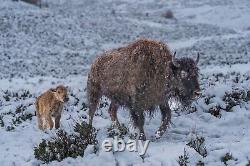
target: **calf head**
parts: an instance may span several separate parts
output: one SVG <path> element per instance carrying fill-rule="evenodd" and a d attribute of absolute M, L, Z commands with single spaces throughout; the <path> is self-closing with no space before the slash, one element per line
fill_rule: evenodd
<path fill-rule="evenodd" d="M 57 100 L 61 102 L 67 102 L 69 100 L 67 92 L 67 88 L 62 85 L 57 86 L 54 90 L 53 88 L 52 91 Z"/>

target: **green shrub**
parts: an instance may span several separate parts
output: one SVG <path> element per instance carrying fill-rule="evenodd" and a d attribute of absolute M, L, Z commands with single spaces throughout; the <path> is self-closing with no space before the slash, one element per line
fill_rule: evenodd
<path fill-rule="evenodd" d="M 3 127 L 4 127 L 5 123 L 4 125 L 3 117 L 4 116 L 0 115 L 0 126 Z"/>
<path fill-rule="evenodd" d="M 232 155 L 231 153 L 226 153 L 225 155 L 221 157 L 221 162 L 222 162 L 227 166 L 228 164 L 226 163 L 230 160 L 236 160 Z"/>
<path fill-rule="evenodd" d="M 118 136 L 120 138 L 124 138 L 124 137 L 128 132 L 129 131 L 127 127 L 126 128 L 125 124 L 121 123 L 123 124 L 117 126 L 116 128 L 116 126 L 112 125 L 107 129 L 107 133 L 108 137 L 114 138 L 114 136 Z"/>
<path fill-rule="evenodd" d="M 19 125 L 25 121 L 30 120 L 32 120 L 32 117 L 35 115 L 31 113 L 26 111 L 27 107 L 28 106 L 26 106 L 21 105 L 16 108 L 15 113 L 11 112 L 11 111 L 3 113 L 0 114 L 0 127 L 5 127 L 6 129 L 6 131 L 11 131 L 15 129 L 15 127 Z M 3 119 L 5 116 L 7 116 L 6 120 L 7 119 L 10 120 L 10 123 L 6 122 L 5 123 Z"/>
<path fill-rule="evenodd" d="M 162 14 L 163 17 L 169 19 L 173 19 L 174 17 L 174 15 L 172 11 L 171 10 L 167 10 L 166 12 Z"/>
<path fill-rule="evenodd" d="M 206 157 L 207 156 L 207 152 L 206 148 L 204 144 L 205 140 L 205 138 L 203 137 L 196 136 L 196 138 L 192 138 L 188 144 L 187 142 L 187 145 L 195 149 L 202 157 Z"/>
<path fill-rule="evenodd" d="M 200 160 L 196 163 L 196 166 L 205 166 L 204 162 Z"/>
<path fill-rule="evenodd" d="M 244 90 L 236 88 L 229 92 L 225 92 L 224 97 L 223 95 L 222 99 L 225 103 L 225 105 L 221 105 L 217 103 L 213 103 L 211 99 L 215 97 L 214 95 L 212 96 L 208 96 L 204 97 L 204 103 L 208 105 L 211 104 L 215 104 L 209 108 L 208 112 L 214 116 L 220 118 L 221 118 L 221 111 L 232 112 L 233 110 L 232 108 L 238 105 L 242 105 L 242 103 L 250 101 L 250 91 L 248 90 Z"/>
<path fill-rule="evenodd" d="M 7 90 L 3 92 L 4 94 L 3 96 L 4 98 L 7 102 L 11 100 L 12 99 L 16 101 L 20 100 L 24 100 L 28 98 L 31 98 L 32 96 L 32 94 L 28 91 L 30 90 L 21 90 L 20 93 L 16 92 L 12 92 L 8 90 Z"/>
<path fill-rule="evenodd" d="M 187 166 L 187 165 L 189 162 L 189 156 L 185 149 L 184 150 L 184 154 L 180 156 L 179 157 L 178 161 L 177 161 L 179 165 L 180 166 Z"/>
<path fill-rule="evenodd" d="M 212 115 L 218 118 L 221 118 L 221 107 L 217 105 L 215 106 L 214 106 L 210 108 L 209 108 L 208 112 Z"/>
<path fill-rule="evenodd" d="M 34 148 L 34 152 L 35 158 L 44 162 L 44 163 L 48 163 L 55 160 L 60 161 L 68 157 L 72 157 L 75 158 L 78 156 L 84 156 L 84 152 L 87 147 L 89 144 L 93 145 L 97 145 L 98 141 L 97 143 L 96 137 L 97 133 L 96 129 L 90 126 L 85 122 L 81 122 L 83 123 L 76 123 L 74 127 L 75 134 L 69 134 L 66 132 L 62 130 L 60 130 L 56 133 L 56 137 L 55 137 L 50 140 L 42 140 L 42 141 L 38 146 Z"/>

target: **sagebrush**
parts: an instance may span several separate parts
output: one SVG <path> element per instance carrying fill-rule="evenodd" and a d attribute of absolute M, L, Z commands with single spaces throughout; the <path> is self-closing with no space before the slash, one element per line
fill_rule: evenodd
<path fill-rule="evenodd" d="M 74 132 L 76 133 L 70 134 L 63 130 L 59 130 L 56 134 L 56 137 L 55 137 L 50 140 L 45 140 L 43 139 L 41 143 L 37 146 L 34 148 L 34 152 L 35 158 L 44 162 L 44 163 L 48 163 L 55 160 L 60 161 L 61 161 L 66 158 L 69 157 L 75 158 L 79 156 L 84 156 L 84 152 L 88 145 L 97 145 L 97 138 L 96 140 L 97 131 L 96 129 L 90 126 L 85 122 L 81 122 L 83 123 L 76 123 L 74 127 Z"/>

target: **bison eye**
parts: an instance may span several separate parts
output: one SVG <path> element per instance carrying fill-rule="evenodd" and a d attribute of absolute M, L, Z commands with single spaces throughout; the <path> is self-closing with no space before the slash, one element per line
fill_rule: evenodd
<path fill-rule="evenodd" d="M 187 72 L 182 70 L 181 73 L 181 78 L 185 78 L 189 75 L 188 74 Z"/>

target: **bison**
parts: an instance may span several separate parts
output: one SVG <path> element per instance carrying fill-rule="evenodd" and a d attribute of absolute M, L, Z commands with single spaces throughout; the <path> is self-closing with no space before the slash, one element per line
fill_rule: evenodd
<path fill-rule="evenodd" d="M 87 88 L 87 94 L 89 106 L 89 124 L 92 125 L 93 117 L 99 103 L 99 99 L 103 96 L 108 97 L 111 101 L 109 108 L 109 113 L 113 123 L 119 125 L 119 122 L 117 118 L 117 110 L 119 106 L 124 106 L 128 108 L 135 127 L 138 127 L 139 131 L 139 139 L 146 139 L 143 128 L 144 124 L 144 111 L 153 111 L 158 105 L 162 114 L 161 124 L 156 133 L 157 138 L 163 135 L 169 124 L 171 119 L 171 111 L 168 104 L 168 100 L 172 97 L 178 98 L 182 104 L 186 106 L 191 104 L 192 101 L 200 95 L 200 91 L 198 79 L 198 69 L 197 64 L 199 60 L 199 54 L 196 61 L 190 58 L 184 58 L 176 59 L 169 50 L 167 45 L 162 42 L 148 39 L 140 39 L 125 46 L 104 53 L 96 59 L 96 61 L 92 64 L 91 69 L 88 75 Z"/>
<path fill-rule="evenodd" d="M 69 99 L 67 93 L 67 88 L 61 85 L 59 85 L 54 89 L 52 88 L 47 91 L 37 98 L 36 102 L 35 103 L 36 111 L 36 115 L 38 119 L 38 128 L 42 130 L 48 128 L 52 129 L 54 125 L 52 118 L 53 117 L 55 117 L 55 127 L 57 130 L 60 126 L 60 123 L 61 115 L 63 108 L 63 103 L 68 101 Z"/>

